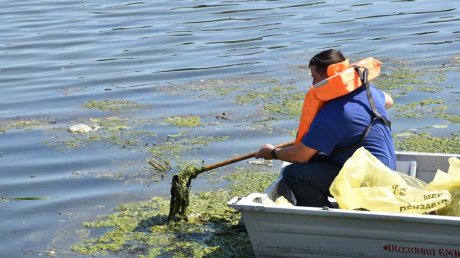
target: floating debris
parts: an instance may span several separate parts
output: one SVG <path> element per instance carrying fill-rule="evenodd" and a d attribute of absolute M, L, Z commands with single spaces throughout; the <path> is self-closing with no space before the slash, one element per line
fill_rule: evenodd
<path fill-rule="evenodd" d="M 431 128 L 442 129 L 448 128 L 448 125 L 442 124 L 436 124 L 431 126 L 433 127 Z"/>
<path fill-rule="evenodd" d="M 403 132 L 399 133 L 393 136 L 396 137 L 410 137 L 415 133 L 409 132 Z"/>
<path fill-rule="evenodd" d="M 68 131 L 72 133 L 87 133 L 91 132 L 96 131 L 101 127 L 97 126 L 91 126 L 84 124 L 76 124 L 70 127 L 69 127 Z"/>
<path fill-rule="evenodd" d="M 45 200 L 50 199 L 47 197 L 37 197 L 33 196 L 25 197 L 1 197 L 0 195 L 0 202 L 20 201 L 30 201 L 41 200 Z"/>
<path fill-rule="evenodd" d="M 222 112 L 218 113 L 215 117 L 217 118 L 215 119 L 230 120 L 231 116 L 231 114 L 227 112 Z"/>
<path fill-rule="evenodd" d="M 152 157 L 150 157 L 148 161 L 148 162 L 152 167 L 161 172 L 167 171 L 172 169 L 169 163 L 165 161 L 162 163 L 161 163 L 154 158 Z"/>
<path fill-rule="evenodd" d="M 273 167 L 273 161 L 271 160 L 252 160 L 248 161 L 249 164 L 256 165 L 264 165 L 269 167 Z"/>

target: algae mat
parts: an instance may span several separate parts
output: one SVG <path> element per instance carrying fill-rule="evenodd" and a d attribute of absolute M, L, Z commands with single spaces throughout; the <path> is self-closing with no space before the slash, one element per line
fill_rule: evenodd
<path fill-rule="evenodd" d="M 87 230 L 88 238 L 81 243 L 71 247 L 73 251 L 83 254 L 114 254 L 130 254 L 137 257 L 225 257 L 250 257 L 254 256 L 250 243 L 239 213 L 225 204 L 234 196 L 244 196 L 254 191 L 263 191 L 277 177 L 277 173 L 250 171 L 248 172 L 238 172 L 221 179 L 230 183 L 229 188 L 209 192 L 193 193 L 191 197 L 189 214 L 186 220 L 167 223 L 167 216 L 169 209 L 169 199 L 156 197 L 146 202 L 139 202 L 121 205 L 114 213 L 91 222 L 83 223 Z"/>

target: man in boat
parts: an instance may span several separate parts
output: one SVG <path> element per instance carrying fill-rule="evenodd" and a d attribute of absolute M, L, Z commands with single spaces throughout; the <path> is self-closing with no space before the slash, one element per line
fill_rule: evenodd
<path fill-rule="evenodd" d="M 293 193 L 299 206 L 324 207 L 332 207 L 327 197 L 330 196 L 329 187 L 346 161 L 358 148 L 363 146 L 389 168 L 395 170 L 396 157 L 386 109 L 390 108 L 393 104 L 392 98 L 387 94 L 373 86 L 369 81 L 379 75 L 381 63 L 377 59 L 369 58 L 350 65 L 348 61 L 339 50 L 330 49 L 317 54 L 309 61 L 309 66 L 313 80 L 311 88 L 306 94 L 297 136 L 293 145 L 285 148 L 276 148 L 271 144 L 264 144 L 256 154 L 256 158 L 275 159 L 291 162 L 283 171 L 283 178 Z"/>

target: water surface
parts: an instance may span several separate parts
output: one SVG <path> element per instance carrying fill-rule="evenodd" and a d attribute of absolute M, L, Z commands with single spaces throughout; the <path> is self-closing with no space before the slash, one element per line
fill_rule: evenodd
<path fill-rule="evenodd" d="M 370 56 L 393 62 L 404 62 L 416 69 L 458 65 L 460 32 L 458 25 L 460 18 L 459 2 L 446 0 L 434 1 L 415 0 L 387 1 L 156 1 L 151 2 L 109 1 L 3 1 L 0 13 L 2 20 L 0 47 L 0 196 L 8 201 L 1 202 L 0 257 L 30 257 L 56 254 L 60 257 L 74 257 L 68 246 L 77 242 L 83 233 L 80 222 L 108 212 L 120 203 L 157 196 L 169 196 L 170 173 L 156 178 L 147 163 L 148 148 L 184 130 L 196 136 L 228 137 L 227 141 L 217 142 L 190 151 L 190 160 L 203 158 L 209 163 L 254 150 L 264 142 L 280 143 L 291 139 L 290 131 L 295 129 L 297 122 L 293 118 L 269 122 L 260 112 L 260 105 L 241 104 L 226 96 L 215 93 L 216 88 L 239 83 L 250 88 L 262 87 L 270 80 L 282 86 L 306 87 L 311 80 L 305 70 L 299 69 L 314 54 L 328 48 L 338 48 L 353 59 Z M 63 144 L 73 137 L 66 129 L 74 124 L 107 117 L 116 117 L 128 120 L 129 126 L 141 132 L 138 141 L 131 145 L 102 141 L 90 142 L 76 148 L 69 148 Z M 458 71 L 448 70 L 440 86 L 445 88 L 434 96 L 447 99 L 447 104 L 459 108 Z M 85 108 L 83 104 L 93 100 L 129 100 L 146 106 L 137 109 L 102 111 Z M 198 129 L 177 128 L 164 122 L 165 117 L 199 115 L 204 125 Z M 406 119 L 394 118 L 394 134 L 407 129 L 431 126 L 434 119 L 421 119 L 409 124 Z M 431 97 L 423 93 L 395 96 L 395 100 L 403 104 Z M 448 124 L 441 135 L 460 131 L 458 124 Z M 19 121 L 34 121 L 33 126 L 11 125 Z M 223 113 L 231 114 L 231 119 L 215 118 Z M 38 197 L 39 200 L 14 200 L 21 197 Z M 198 184 L 198 189 L 205 189 L 207 184 Z M 443 120 L 433 122 L 447 124 Z"/>

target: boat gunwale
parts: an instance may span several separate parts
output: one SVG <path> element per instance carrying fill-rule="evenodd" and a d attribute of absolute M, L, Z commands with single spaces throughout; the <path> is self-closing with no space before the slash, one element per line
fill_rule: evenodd
<path fill-rule="evenodd" d="M 460 225 L 460 217 L 438 215 L 399 213 L 368 211 L 349 210 L 332 208 L 326 208 L 328 209 L 314 207 L 294 206 L 290 207 L 282 206 L 272 206 L 254 203 L 245 197 L 241 198 L 235 197 L 226 204 L 237 210 L 265 212 L 284 214 L 299 215 L 320 216 L 339 217 L 343 219 L 347 218 L 373 220 L 388 220 L 390 221 L 426 223 L 441 224 Z"/>

